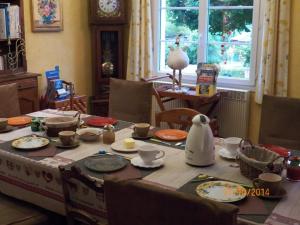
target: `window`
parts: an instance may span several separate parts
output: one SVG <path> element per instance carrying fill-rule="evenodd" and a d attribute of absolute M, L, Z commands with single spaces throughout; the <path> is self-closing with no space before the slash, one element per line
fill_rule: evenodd
<path fill-rule="evenodd" d="M 217 63 L 221 68 L 218 80 L 218 84 L 233 85 L 246 85 L 250 86 L 254 84 L 255 72 L 256 67 L 258 30 L 260 0 L 156 0 L 154 6 L 154 12 L 158 13 L 154 15 L 155 41 L 156 68 L 158 73 L 172 72 L 166 64 L 170 45 L 174 45 L 176 36 L 182 33 L 181 42 L 181 47 L 188 46 L 187 52 L 190 60 L 190 65 L 183 70 L 184 77 L 195 81 L 197 64 L 200 62 Z"/>

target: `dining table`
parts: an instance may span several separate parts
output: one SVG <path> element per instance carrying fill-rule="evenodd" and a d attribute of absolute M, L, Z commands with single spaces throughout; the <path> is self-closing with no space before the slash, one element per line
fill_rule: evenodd
<path fill-rule="evenodd" d="M 124 170 L 113 173 L 123 179 L 138 179 L 168 189 L 182 192 L 197 197 L 195 189 L 200 183 L 194 182 L 197 177 L 202 174 L 222 180 L 229 181 L 251 187 L 252 181 L 242 175 L 235 161 L 225 159 L 219 156 L 218 151 L 222 148 L 221 139 L 215 138 L 215 165 L 204 167 L 189 166 L 185 161 L 185 152 L 183 146 L 178 146 L 173 142 L 168 143 L 156 141 L 144 140 L 145 144 L 150 144 L 165 152 L 164 163 L 162 167 L 151 169 L 143 169 L 132 166 L 130 160 L 138 155 L 135 153 L 122 153 L 113 151 L 111 146 L 100 141 L 92 142 L 81 142 L 77 148 L 71 149 L 59 149 L 52 145 L 42 150 L 30 152 L 18 151 L 10 146 L 12 141 L 21 137 L 32 135 L 45 136 L 45 132 L 33 132 L 30 126 L 19 128 L 7 133 L 0 133 L 0 192 L 13 197 L 36 205 L 59 214 L 65 215 L 64 200 L 59 166 L 69 167 L 74 165 L 82 168 L 83 172 L 102 183 L 105 174 L 98 174 L 84 168 L 84 160 L 88 157 L 101 153 L 120 155 L 129 161 L 129 165 Z M 240 203 L 235 204 L 240 208 L 238 219 L 246 224 L 294 225 L 300 224 L 300 182 L 290 182 L 285 177 L 285 172 L 283 172 L 283 186 L 288 195 L 280 199 L 272 200 L 249 196 Z M 72 191 L 72 195 L 82 208 L 98 216 L 105 215 L 106 210 L 103 193 L 96 193 L 83 186 L 79 186 Z M 132 136 L 134 124 L 126 121 L 119 121 L 116 125 L 116 142 Z M 28 114 L 28 116 L 41 118 L 62 116 L 73 116 L 69 113 L 49 109 Z M 82 118 L 87 118 L 91 115 L 82 115 Z"/>

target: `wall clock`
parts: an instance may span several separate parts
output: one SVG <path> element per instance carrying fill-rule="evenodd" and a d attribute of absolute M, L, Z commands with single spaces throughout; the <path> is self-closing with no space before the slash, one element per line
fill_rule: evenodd
<path fill-rule="evenodd" d="M 125 23 L 125 13 L 124 0 L 90 0 L 90 23 L 95 24 L 121 24 Z"/>

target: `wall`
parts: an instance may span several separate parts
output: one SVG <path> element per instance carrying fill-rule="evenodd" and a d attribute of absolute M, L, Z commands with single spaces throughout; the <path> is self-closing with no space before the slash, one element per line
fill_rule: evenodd
<path fill-rule="evenodd" d="M 300 55 L 300 13 L 299 15 L 300 9 L 300 0 L 292 0 L 291 24 L 290 38 L 290 46 L 289 71 L 288 96 L 295 98 L 300 98 L 300 65 L 299 61 Z M 252 101 L 251 102 L 250 123 L 249 132 L 250 139 L 257 143 L 259 133 L 260 119 L 261 107 L 254 102 L 254 92 L 251 97 Z"/>
<path fill-rule="evenodd" d="M 42 74 L 47 70 L 54 68 L 55 65 L 59 65 L 61 69 L 61 78 L 67 81 L 74 82 L 77 93 L 91 95 L 91 79 L 92 75 L 91 68 L 91 51 L 90 32 L 88 22 L 88 0 L 63 0 L 63 8 L 64 30 L 60 32 L 35 33 L 31 32 L 31 9 L 30 5 L 31 0 L 24 0 L 25 31 L 28 71 L 40 73 Z M 44 76 L 39 79 L 40 94 L 46 89 L 46 81 Z"/>

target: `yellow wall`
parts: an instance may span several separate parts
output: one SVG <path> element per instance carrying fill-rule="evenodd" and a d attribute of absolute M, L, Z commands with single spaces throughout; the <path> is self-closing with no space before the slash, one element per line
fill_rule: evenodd
<path fill-rule="evenodd" d="M 52 68 L 56 65 L 60 65 L 63 79 L 74 82 L 78 93 L 83 94 L 91 95 L 91 57 L 90 32 L 88 22 L 88 0 L 63 0 L 64 22 L 64 31 L 56 33 L 31 33 L 30 0 L 25 0 L 25 26 L 26 44 L 28 67 L 28 71 L 42 73 L 46 70 Z M 299 61 L 300 55 L 300 0 L 292 0 L 291 31 L 290 58 L 290 63 L 289 68 L 290 72 L 289 81 L 289 96 L 292 97 L 300 98 L 300 65 Z M 258 139 L 260 121 L 260 117 L 261 107 L 254 102 L 254 92 L 251 96 L 251 107 L 250 118 L 249 137 L 256 143 Z M 40 83 L 40 90 L 45 89 L 45 79 L 43 76 Z M 125 33 L 128 37 L 128 26 Z M 126 51 L 124 55 L 126 58 Z"/>
<path fill-rule="evenodd" d="M 74 82 L 77 93 L 91 95 L 91 76 L 92 78 L 90 29 L 88 23 L 88 0 L 63 0 L 63 14 L 64 30 L 60 32 L 35 33 L 31 32 L 31 9 L 29 0 L 25 0 L 24 3 L 25 31 L 28 71 L 31 72 L 43 73 L 47 70 L 54 68 L 55 65 L 59 65 L 61 69 L 61 78 L 67 81 Z M 46 87 L 46 81 L 44 75 L 40 80 L 40 94 Z"/>
<path fill-rule="evenodd" d="M 300 13 L 299 15 L 300 9 L 300 0 L 292 0 L 291 26 L 290 36 L 291 40 L 290 45 L 289 71 L 288 96 L 295 98 L 300 98 L 300 65 L 299 61 L 300 57 Z M 250 139 L 257 143 L 259 133 L 260 119 L 261 107 L 254 102 L 254 92 L 251 96 L 252 101 L 251 102 L 250 122 L 249 133 Z"/>

